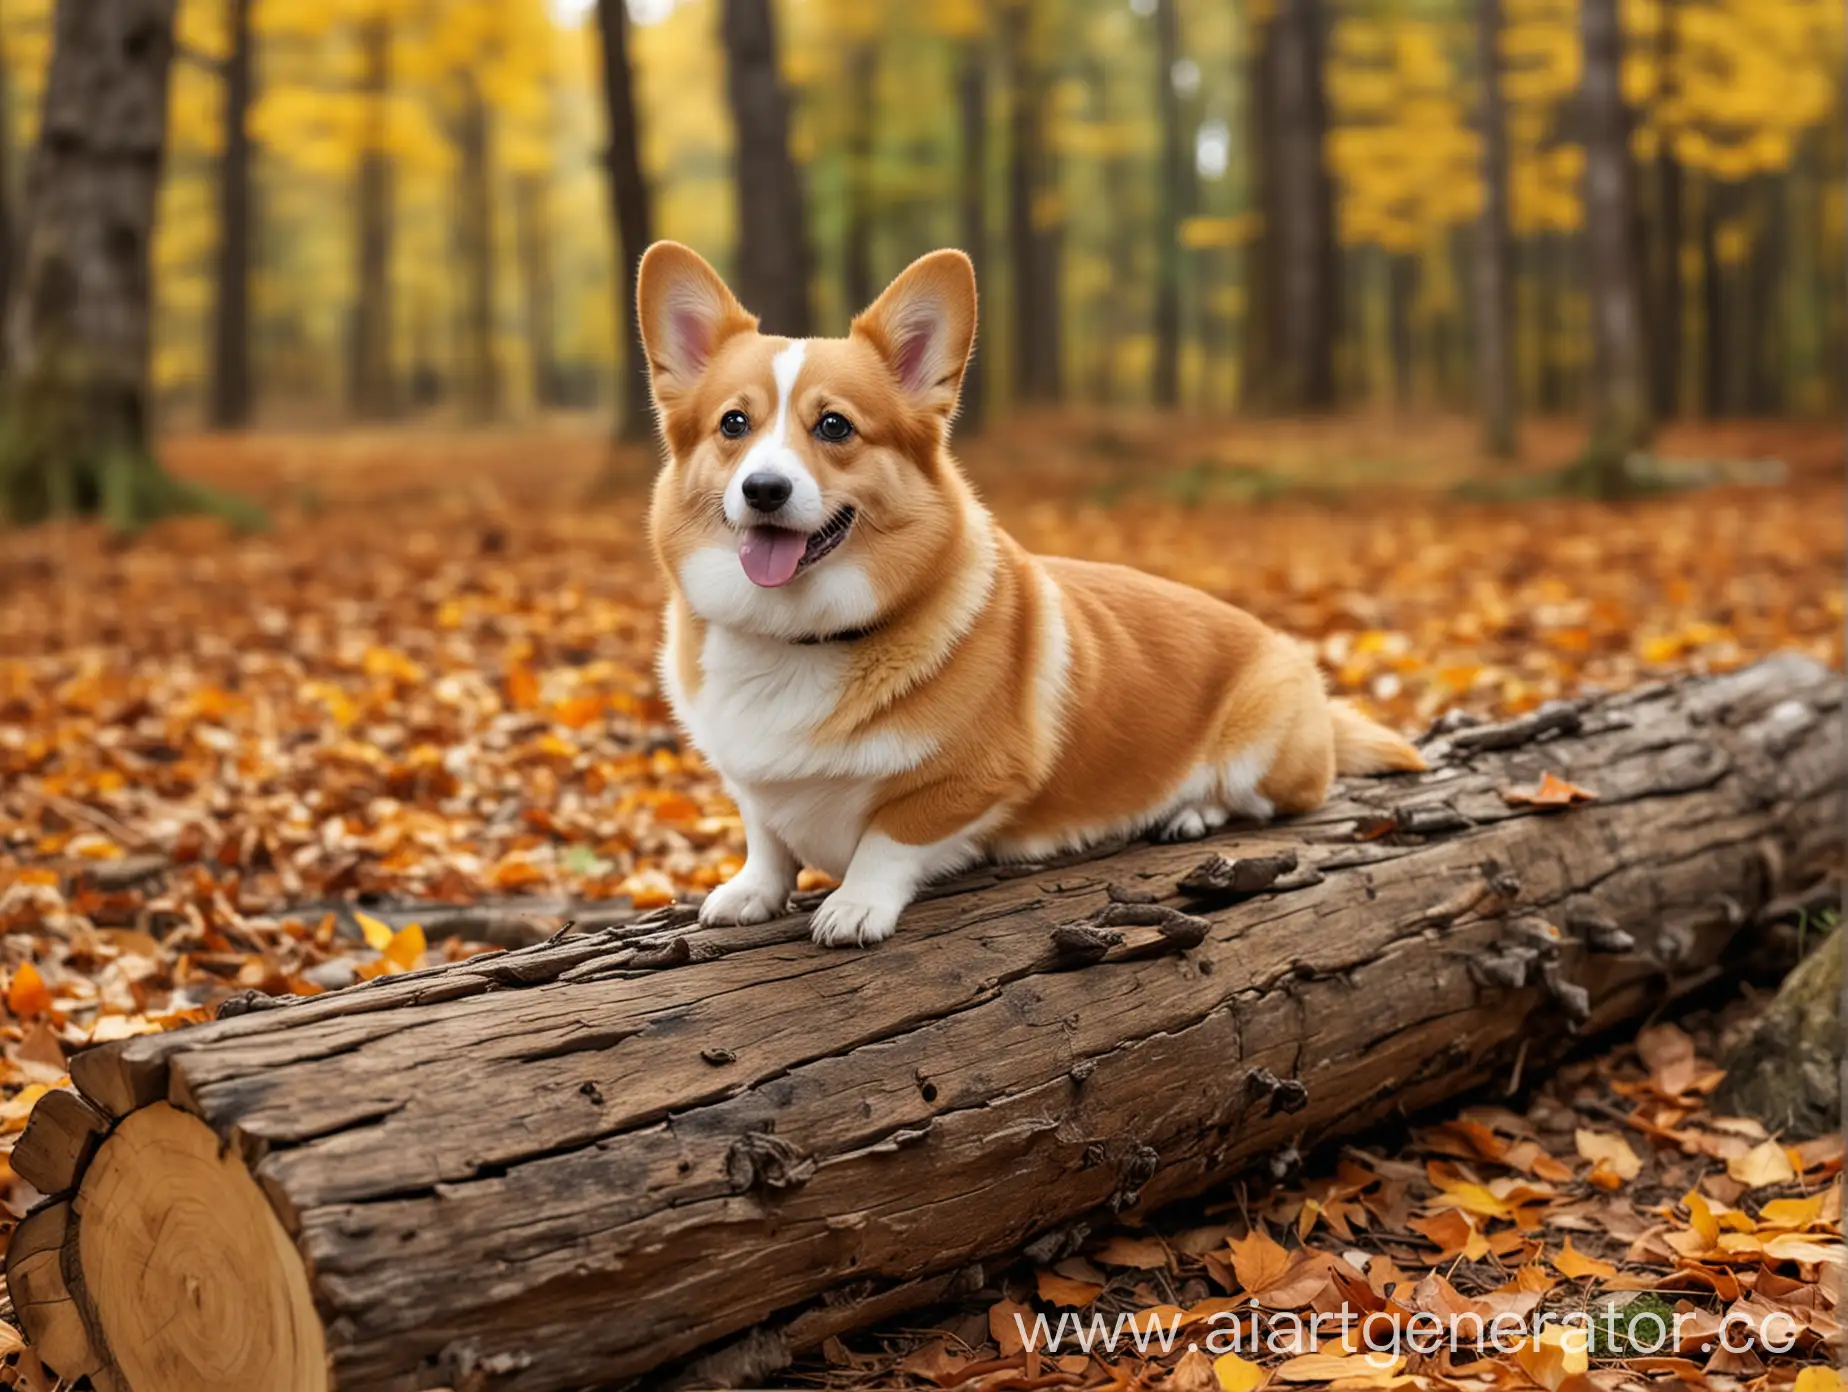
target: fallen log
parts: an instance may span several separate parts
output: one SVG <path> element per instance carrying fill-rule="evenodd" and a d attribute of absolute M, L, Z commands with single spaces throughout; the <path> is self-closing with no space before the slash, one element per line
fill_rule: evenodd
<path fill-rule="evenodd" d="M 703 1358 L 696 1381 L 761 1380 L 793 1352 L 844 1328 L 981 1286 L 984 1260 L 1028 1248 L 1045 1258 L 1073 1249 L 1094 1213 L 1155 1206 L 1389 1115 L 1540 1067 L 1579 1033 L 1616 1025 L 1717 977 L 1760 908 L 1839 869 L 1840 679 L 1805 659 L 1781 658 L 1736 673 L 1562 706 L 1508 726 L 1447 728 L 1427 742 L 1431 773 L 1351 783 L 1316 816 L 1190 845 L 1136 845 L 1060 866 L 986 869 L 910 910 L 895 941 L 867 953 L 815 949 L 799 917 L 747 929 L 701 930 L 685 911 L 273 1006 L 265 1001 L 208 1025 L 101 1046 L 72 1060 L 76 1094 L 41 1102 L 15 1154 L 15 1167 L 50 1197 L 24 1220 L 5 1255 L 11 1295 L 27 1334 L 56 1373 L 125 1392 L 197 1389 L 558 1389 L 616 1385 Z M 1546 773 L 1597 794 L 1584 803 Z"/>

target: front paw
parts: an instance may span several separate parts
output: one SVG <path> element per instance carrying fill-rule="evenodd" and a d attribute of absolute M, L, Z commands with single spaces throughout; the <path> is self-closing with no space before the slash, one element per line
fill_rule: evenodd
<path fill-rule="evenodd" d="M 751 875 L 746 870 L 741 872 L 711 892 L 700 906 L 699 921 L 704 926 L 747 925 L 766 922 L 787 912 L 790 889 L 788 885 Z"/>
<path fill-rule="evenodd" d="M 811 918 L 811 938 L 817 944 L 828 947 L 870 946 L 893 937 L 903 905 L 871 902 L 849 897 L 844 889 L 830 894 L 816 909 Z"/>

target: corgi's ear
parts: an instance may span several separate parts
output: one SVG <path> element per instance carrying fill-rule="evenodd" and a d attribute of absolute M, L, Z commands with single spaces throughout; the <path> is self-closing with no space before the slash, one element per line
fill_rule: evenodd
<path fill-rule="evenodd" d="M 643 255 L 638 274 L 637 297 L 638 318 L 657 407 L 665 412 L 696 383 L 719 346 L 736 333 L 754 330 L 758 321 L 746 311 L 710 265 L 693 250 L 672 241 L 658 241 Z"/>
<path fill-rule="evenodd" d="M 952 414 L 976 333 L 977 293 L 974 269 L 970 259 L 959 250 L 940 250 L 921 257 L 898 276 L 870 307 L 853 320 L 852 333 L 872 345 L 891 368 L 905 392 L 922 406 L 947 418 Z"/>

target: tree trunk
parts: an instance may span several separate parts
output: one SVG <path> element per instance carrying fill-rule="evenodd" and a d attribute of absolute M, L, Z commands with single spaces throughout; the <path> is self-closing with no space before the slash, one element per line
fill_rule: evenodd
<path fill-rule="evenodd" d="M 494 223 L 492 195 L 490 112 L 473 74 L 463 74 L 457 132 L 458 155 L 457 226 L 463 273 L 463 389 L 466 414 L 479 421 L 493 420 L 501 411 L 501 387 L 496 338 L 495 290 L 496 286 Z"/>
<path fill-rule="evenodd" d="M 253 93 L 253 61 L 250 0 L 229 0 L 228 12 L 231 46 L 223 71 L 223 122 L 225 142 L 220 162 L 218 193 L 219 223 L 211 392 L 207 417 L 214 428 L 227 431 L 248 425 L 251 412 L 250 327 L 251 219 L 251 146 L 247 126 Z"/>
<path fill-rule="evenodd" d="M 1711 421 L 1728 415 L 1729 405 L 1726 392 L 1731 355 L 1728 350 L 1732 326 L 1726 311 L 1722 265 L 1718 253 L 1718 233 L 1727 186 L 1708 175 L 1704 180 L 1699 234 L 1702 282 L 1701 286 L 1703 359 L 1702 364 L 1702 414 Z"/>
<path fill-rule="evenodd" d="M 727 61 L 728 94 L 736 131 L 735 172 L 739 235 L 737 289 L 745 306 L 759 317 L 765 333 L 803 337 L 813 332 L 810 293 L 813 266 L 801 183 L 789 146 L 789 99 L 780 74 L 775 23 L 770 0 L 724 0 L 722 32 Z"/>
<path fill-rule="evenodd" d="M 1154 351 L 1151 393 L 1155 406 L 1172 410 L 1179 404 L 1182 254 L 1180 231 L 1185 191 L 1189 179 L 1180 98 L 1173 76 L 1181 55 L 1178 0 L 1155 0 L 1156 100 L 1159 124 L 1160 158 L 1157 164 L 1156 285 L 1153 319 Z"/>
<path fill-rule="evenodd" d="M 652 434 L 653 418 L 649 392 L 648 367 L 642 348 L 635 296 L 640 260 L 653 239 L 650 191 L 643 170 L 632 70 L 628 54 L 629 19 L 626 0 L 597 0 L 597 18 L 601 40 L 608 146 L 606 153 L 608 182 L 617 247 L 617 321 L 622 333 L 623 368 L 619 386 L 619 438 L 641 442 Z"/>
<path fill-rule="evenodd" d="M 535 406 L 542 411 L 560 405 L 561 393 L 557 363 L 552 245 L 551 182 L 549 174 L 522 174 L 515 183 L 516 236 L 525 304 L 525 317 L 531 373 L 531 391 Z"/>
<path fill-rule="evenodd" d="M 1335 238 L 1332 188 L 1324 157 L 1328 113 L 1323 79 L 1324 23 L 1321 0 L 1278 0 L 1270 34 L 1274 205 L 1265 212 L 1277 229 L 1269 244 L 1279 282 L 1276 377 L 1271 402 L 1280 411 L 1323 412 L 1335 405 L 1335 350 L 1339 321 L 1338 293 L 1339 259 Z"/>
<path fill-rule="evenodd" d="M 1629 145 L 1630 123 L 1621 90 L 1622 35 L 1615 0 L 1582 0 L 1580 10 L 1584 56 L 1581 101 L 1585 149 L 1584 200 L 1589 299 L 1593 346 L 1591 439 L 1580 467 L 1586 485 L 1603 495 L 1623 494 L 1630 486 L 1625 461 L 1649 443 L 1651 431 L 1649 408 L 1650 386 L 1633 224 L 1635 202 Z"/>
<path fill-rule="evenodd" d="M 1478 390 L 1486 450 L 1499 458 L 1513 458 L 1517 452 L 1516 418 L 1517 392 L 1514 350 L 1515 322 L 1508 202 L 1509 172 L 1505 107 L 1501 87 L 1501 0 L 1478 0 L 1477 35 L 1481 102 L 1479 120 L 1483 154 L 1484 205 L 1476 231 L 1476 345 Z"/>
<path fill-rule="evenodd" d="M 1749 187 L 1754 207 L 1752 246 L 1743 270 L 1749 289 L 1751 313 L 1742 347 L 1746 358 L 1745 407 L 1748 415 L 1763 418 L 1775 417 L 1784 411 L 1786 314 L 1780 312 L 1779 295 L 1787 249 L 1788 230 L 1785 200 L 1791 176 L 1760 174 Z"/>
<path fill-rule="evenodd" d="M 349 401 L 356 417 L 374 420 L 389 417 L 396 409 L 391 266 L 394 229 L 392 165 L 387 143 L 387 122 L 392 83 L 390 20 L 376 17 L 366 22 L 361 32 L 362 70 L 360 93 L 364 111 L 363 147 L 358 167 L 355 206 L 355 289 L 349 362 Z"/>
<path fill-rule="evenodd" d="M 1062 396 L 1061 267 L 1061 211 L 1046 204 L 1056 201 L 1056 188 L 1045 128 L 1046 89 L 1033 49 L 1033 0 L 1014 0 L 1004 11 L 1004 44 L 1008 71 L 1010 138 L 1008 179 L 1010 256 L 1014 295 L 1014 396 L 1023 401 L 1055 402 Z"/>
<path fill-rule="evenodd" d="M 1679 413 L 1682 364 L 1683 306 L 1682 248 L 1683 236 L 1683 180 L 1681 166 L 1674 153 L 1671 132 L 1663 131 L 1654 164 L 1656 228 L 1656 255 L 1650 339 L 1653 417 L 1659 420 L 1671 420 Z M 1656 55 L 1658 74 L 1658 103 L 1664 105 L 1677 94 L 1679 57 L 1678 0 L 1663 0 Z"/>
<path fill-rule="evenodd" d="M 7 326 L 14 255 L 14 228 L 12 124 L 10 118 L 11 89 L 4 44 L 0 42 L 0 383 L 4 383 L 9 359 Z"/>
<path fill-rule="evenodd" d="M 100 514 L 118 528 L 129 528 L 167 512 L 204 506 L 255 521 L 254 513 L 165 475 L 152 456 L 149 357 L 151 302 L 150 253 L 163 156 L 174 0 L 88 0 L 58 4 L 38 141 L 29 166 L 25 221 L 13 261 L 18 275 L 6 321 L 10 368 L 0 406 L 0 521 L 27 522 L 64 514 Z"/>
<path fill-rule="evenodd" d="M 847 98 L 850 114 L 846 150 L 846 217 L 843 241 L 843 294 L 848 315 L 856 314 L 871 304 L 878 291 L 873 263 L 873 239 L 877 203 L 874 187 L 875 134 L 877 114 L 878 43 L 874 38 L 857 43 L 847 56 Z"/>
<path fill-rule="evenodd" d="M 285 1004 L 252 997 L 233 1019 L 101 1046 L 71 1060 L 79 1090 L 43 1100 L 13 1154 L 14 1169 L 51 1197 L 22 1223 L 6 1252 L 8 1289 L 33 1341 L 58 1375 L 114 1370 L 137 1392 L 201 1387 L 569 1389 L 651 1375 L 756 1327 L 746 1378 L 761 1384 L 791 1352 L 853 1325 L 982 1285 L 982 1262 L 1111 1210 L 1153 1210 L 1262 1162 L 1526 1070 L 1722 975 L 1759 909 L 1839 865 L 1840 677 L 1789 656 L 1731 674 L 1541 710 L 1504 725 L 1467 727 L 1428 745 L 1432 774 L 1348 784 L 1316 815 L 1191 846 L 1140 845 L 1057 866 L 981 871 L 915 905 L 891 945 L 835 955 L 810 946 L 803 919 L 706 931 L 685 911 Z M 1545 811 L 1508 799 L 1547 772 L 1592 787 L 1595 803 Z"/>
<path fill-rule="evenodd" d="M 966 40 L 960 56 L 957 79 L 960 138 L 958 176 L 959 223 L 962 248 L 974 263 L 978 284 L 986 287 L 989 268 L 988 241 L 988 50 L 984 38 Z M 987 404 L 985 356 L 979 349 L 963 378 L 956 428 L 965 436 L 979 430 L 984 422 Z"/>
<path fill-rule="evenodd" d="M 1248 210 L 1258 218 L 1256 232 L 1246 245 L 1243 285 L 1245 299 L 1239 373 L 1239 405 L 1250 413 L 1272 410 L 1276 375 L 1275 354 L 1280 338 L 1281 307 L 1277 269 L 1280 263 L 1282 230 L 1277 212 L 1277 182 L 1274 125 L 1275 121 L 1274 22 L 1255 14 L 1255 7 L 1247 7 L 1244 87 Z"/>
<path fill-rule="evenodd" d="M 1412 315 L 1420 263 L 1412 256 L 1397 252 L 1388 252 L 1388 335 L 1391 353 L 1394 408 L 1401 413 L 1408 413 L 1414 405 L 1416 356 L 1413 334 Z"/>

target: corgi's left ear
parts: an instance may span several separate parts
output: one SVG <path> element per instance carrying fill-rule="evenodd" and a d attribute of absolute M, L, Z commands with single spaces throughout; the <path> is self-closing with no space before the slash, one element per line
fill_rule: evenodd
<path fill-rule="evenodd" d="M 973 264 L 962 251 L 945 249 L 930 253 L 911 263 L 852 324 L 852 334 L 868 342 L 890 366 L 904 391 L 923 407 L 947 418 L 953 413 L 975 336 L 977 317 L 977 291 Z"/>

